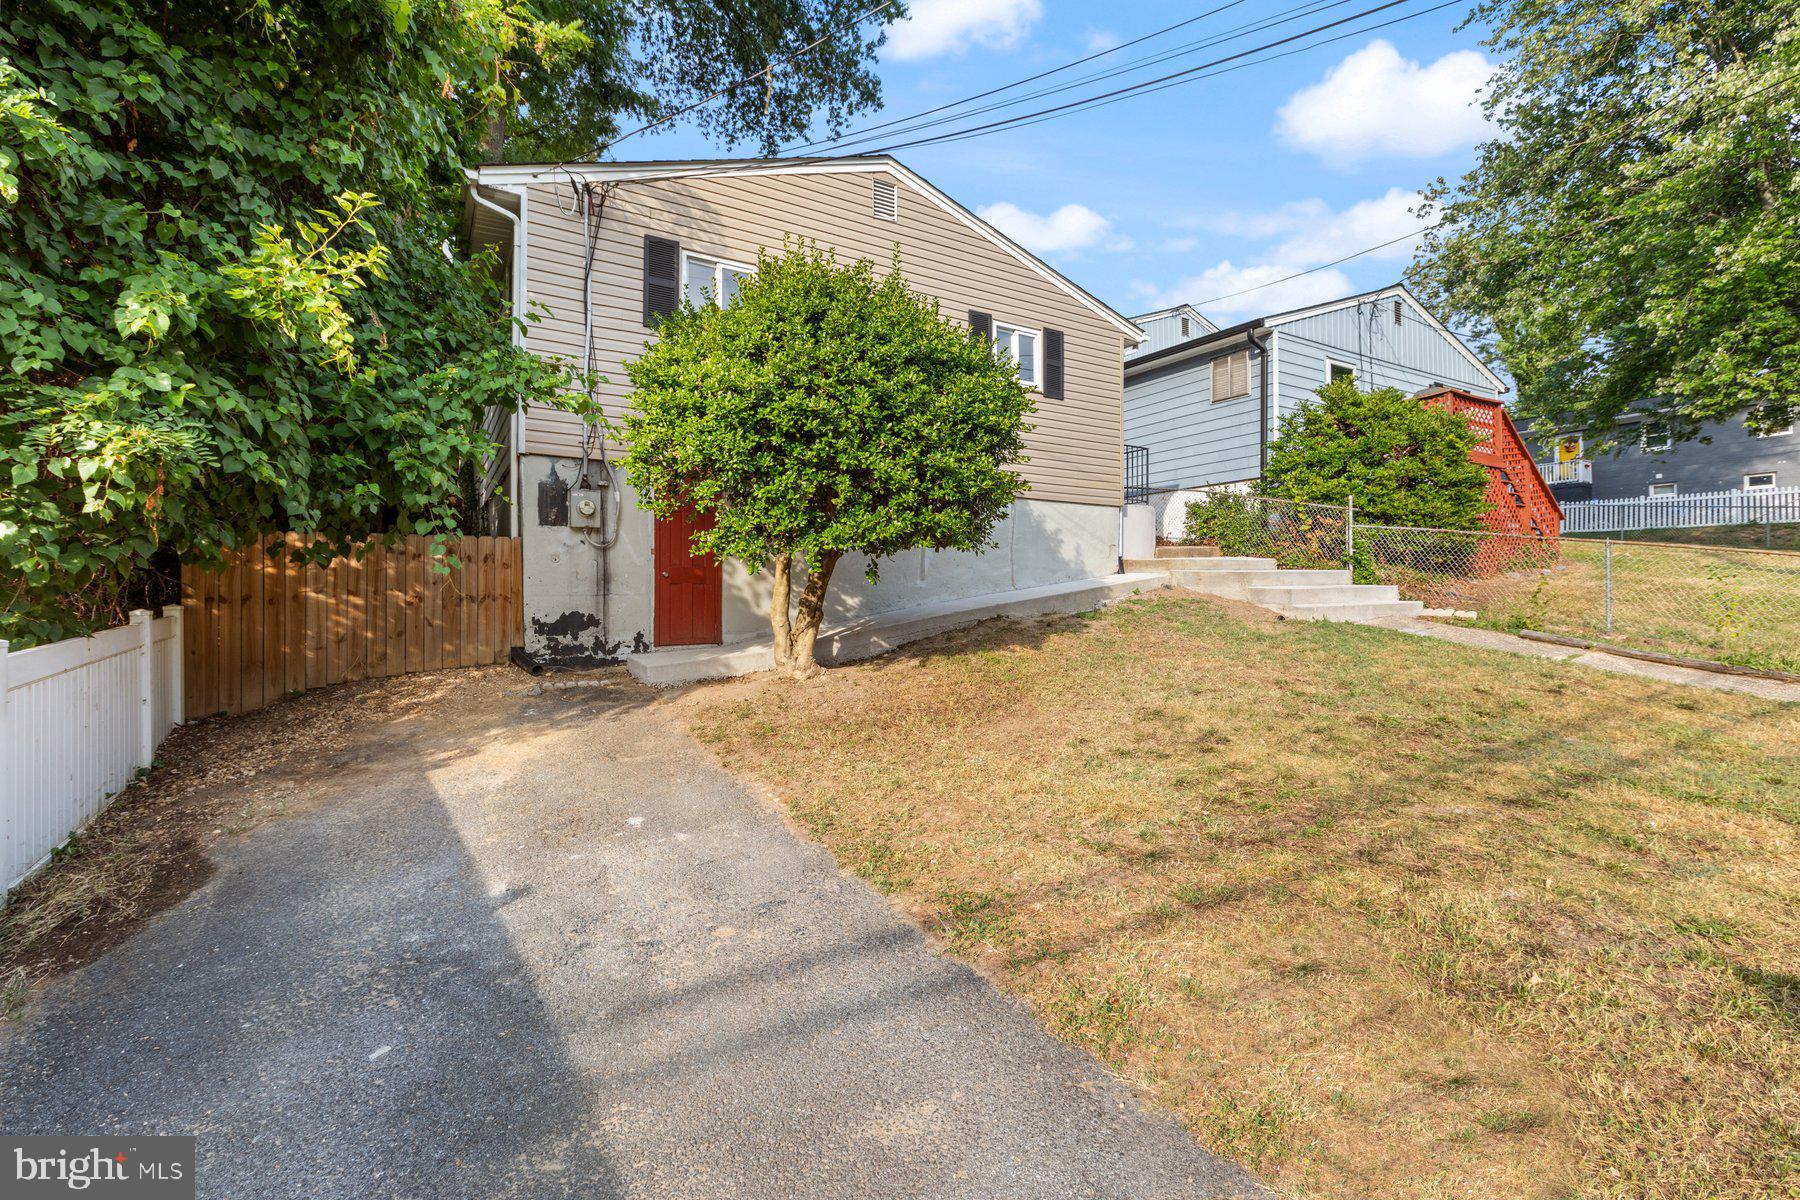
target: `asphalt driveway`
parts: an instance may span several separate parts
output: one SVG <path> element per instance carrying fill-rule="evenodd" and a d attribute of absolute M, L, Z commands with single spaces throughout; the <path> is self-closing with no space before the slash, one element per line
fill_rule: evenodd
<path fill-rule="evenodd" d="M 286 762 L 271 776 L 295 794 L 294 814 L 212 845 L 217 872 L 198 890 L 85 968 L 54 981 L 0 1039 L 0 1128 L 9 1133 L 197 1134 L 201 1195 L 223 1197 L 1196 1197 L 1264 1195 L 1242 1171 L 1201 1151 L 1169 1116 L 1149 1109 L 1084 1053 L 1061 1045 L 971 970 L 931 952 L 914 927 L 716 766 L 630 682 L 527 696 L 525 677 L 502 670 L 466 674 L 425 712 L 368 722 L 347 749 Z"/>

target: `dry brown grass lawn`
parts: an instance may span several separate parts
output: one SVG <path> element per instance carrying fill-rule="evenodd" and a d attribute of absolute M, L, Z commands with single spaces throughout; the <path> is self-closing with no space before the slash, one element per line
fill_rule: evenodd
<path fill-rule="evenodd" d="M 1168 593 L 1084 619 L 982 626 L 800 687 L 764 680 L 703 689 L 686 700 L 691 724 L 733 767 L 764 782 L 843 860 L 1032 1006 L 1059 1035 L 1086 1046 L 1179 1111 L 1202 1142 L 1296 1191 L 1332 1197 L 1791 1196 L 1800 1165 L 1800 710 L 1357 627 L 1282 623 L 1240 606 Z"/>

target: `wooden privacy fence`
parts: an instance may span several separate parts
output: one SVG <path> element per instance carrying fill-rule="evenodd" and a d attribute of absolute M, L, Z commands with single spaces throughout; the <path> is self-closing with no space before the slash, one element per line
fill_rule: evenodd
<path fill-rule="evenodd" d="M 183 568 L 185 716 L 253 711 L 285 695 L 340 682 L 504 661 L 522 634 L 522 558 L 518 538 L 472 537 L 448 539 L 445 551 L 461 563 L 447 573 L 439 571 L 427 538 L 409 535 L 388 546 L 373 540 L 362 554 L 315 566 L 294 561 L 290 554 L 313 539 L 292 533 L 270 535 L 228 557 L 222 571 Z"/>

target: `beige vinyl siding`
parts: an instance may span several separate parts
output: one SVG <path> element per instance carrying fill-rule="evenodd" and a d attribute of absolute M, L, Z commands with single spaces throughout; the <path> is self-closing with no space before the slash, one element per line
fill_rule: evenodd
<path fill-rule="evenodd" d="M 646 234 L 675 238 L 685 254 L 754 264 L 759 250 L 779 251 L 785 236 L 813 238 L 843 258 L 867 257 L 884 269 L 899 245 L 901 268 L 914 288 L 939 300 L 944 314 L 962 323 L 970 309 L 990 313 L 996 322 L 1062 330 L 1065 336 L 1065 397 L 1059 401 L 1036 396 L 1025 474 L 1037 499 L 1117 505 L 1122 491 L 1122 334 L 1115 326 L 902 179 L 874 169 L 868 172 L 739 176 L 618 183 L 605 202 L 593 275 L 594 333 L 598 372 L 609 380 L 601 390 L 609 415 L 623 410 L 629 386 L 622 364 L 640 353 L 649 335 L 642 322 L 643 239 Z M 530 187 L 527 206 L 528 300 L 541 308 L 542 319 L 530 326 L 526 345 L 541 354 L 580 357 L 582 220 L 570 211 L 567 184 Z M 537 407 L 526 414 L 525 452 L 566 455 L 579 452 L 582 424 L 571 415 Z M 876 218 L 872 209 L 872 179 L 893 179 L 899 190 L 898 220 Z"/>

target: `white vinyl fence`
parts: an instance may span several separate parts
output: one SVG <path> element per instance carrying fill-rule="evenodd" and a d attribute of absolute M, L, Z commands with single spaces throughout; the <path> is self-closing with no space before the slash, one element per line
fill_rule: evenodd
<path fill-rule="evenodd" d="M 54 850 L 99 813 L 153 758 L 156 746 L 181 719 L 183 648 L 181 606 L 170 605 L 158 619 L 147 610 L 133 611 L 130 624 L 96 634 L 13 652 L 0 640 L 0 878 L 9 892 L 46 861 Z"/>
<path fill-rule="evenodd" d="M 1791 487 L 1563 503 L 1563 533 L 1568 534 L 1616 532 L 1754 524 L 1800 522 L 1800 486 Z"/>

